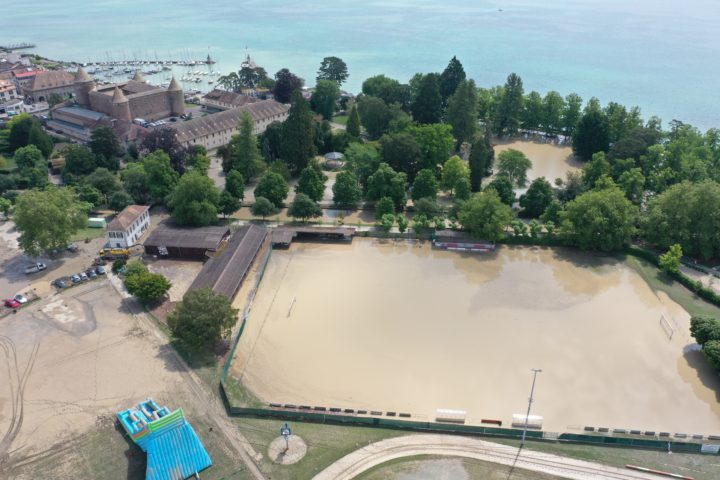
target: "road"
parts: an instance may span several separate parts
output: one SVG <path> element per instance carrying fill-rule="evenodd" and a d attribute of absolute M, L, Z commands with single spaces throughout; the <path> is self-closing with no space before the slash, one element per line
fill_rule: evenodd
<path fill-rule="evenodd" d="M 373 467 L 395 459 L 423 455 L 434 455 L 464 457 L 511 466 L 521 469 L 544 473 L 575 480 L 657 480 L 657 476 L 653 475 L 529 450 L 525 450 L 468 437 L 434 434 L 397 437 L 377 442 L 351 453 L 340 459 L 315 476 L 312 480 L 350 480 Z"/>

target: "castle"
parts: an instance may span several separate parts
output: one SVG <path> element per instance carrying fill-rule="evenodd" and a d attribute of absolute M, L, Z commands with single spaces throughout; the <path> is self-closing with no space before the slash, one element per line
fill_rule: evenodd
<path fill-rule="evenodd" d="M 138 71 L 128 83 L 103 86 L 98 86 L 93 78 L 81 67 L 77 72 L 74 83 L 76 101 L 83 108 L 104 114 L 121 122 L 131 122 L 138 117 L 150 121 L 168 117 L 185 115 L 184 93 L 179 83 L 173 78 L 167 90 L 148 84 Z"/>

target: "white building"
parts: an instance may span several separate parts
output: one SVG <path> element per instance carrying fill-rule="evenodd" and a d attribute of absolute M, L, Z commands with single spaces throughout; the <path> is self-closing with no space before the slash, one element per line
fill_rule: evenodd
<path fill-rule="evenodd" d="M 128 248 L 138 243 L 138 240 L 150 225 L 149 206 L 134 205 L 130 205 L 117 215 L 115 219 L 108 225 L 107 240 L 107 245 L 111 248 Z"/>

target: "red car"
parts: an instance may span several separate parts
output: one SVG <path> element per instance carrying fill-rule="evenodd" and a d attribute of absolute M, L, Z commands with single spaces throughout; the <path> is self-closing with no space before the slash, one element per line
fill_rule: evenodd
<path fill-rule="evenodd" d="M 21 303 L 14 299 L 6 299 L 4 302 L 5 307 L 14 308 L 12 309 L 17 308 L 21 306 Z"/>

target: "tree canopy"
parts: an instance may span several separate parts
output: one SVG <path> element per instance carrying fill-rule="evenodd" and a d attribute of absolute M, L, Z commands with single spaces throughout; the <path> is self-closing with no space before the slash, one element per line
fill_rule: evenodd
<path fill-rule="evenodd" d="M 255 216 L 259 216 L 263 218 L 263 220 L 268 216 L 272 215 L 278 212 L 278 209 L 271 201 L 264 197 L 260 196 L 255 198 L 255 203 L 251 207 L 251 213 Z"/>
<path fill-rule="evenodd" d="M 170 127 L 162 127 L 160 128 L 155 128 L 145 135 L 141 144 L 141 150 L 146 154 L 161 150 L 167 154 L 174 170 L 181 174 L 185 172 L 186 167 L 185 163 L 189 152 L 185 147 L 181 145 L 177 137 L 177 130 Z"/>
<path fill-rule="evenodd" d="M 429 169 L 422 169 L 417 175 L 413 183 L 411 198 L 416 201 L 422 198 L 427 198 L 436 199 L 439 186 L 434 172 Z"/>
<path fill-rule="evenodd" d="M 187 291 L 182 300 L 168 316 L 168 325 L 174 337 L 187 347 L 194 349 L 208 349 L 214 347 L 221 339 L 230 335 L 232 328 L 237 321 L 239 310 L 232 308 L 231 301 L 227 296 L 214 293 L 209 287 Z"/>
<path fill-rule="evenodd" d="M 442 117 L 442 98 L 440 92 L 439 76 L 435 73 L 431 73 L 426 75 L 422 76 L 418 86 L 418 90 L 412 102 L 411 109 L 414 120 L 421 124 L 426 124 L 439 123 Z"/>
<path fill-rule="evenodd" d="M 295 91 L 292 95 L 291 105 L 288 118 L 283 124 L 282 135 L 283 133 L 280 151 L 282 159 L 287 163 L 292 173 L 299 174 L 302 169 L 306 167 L 309 161 L 316 153 L 312 115 L 308 103 L 299 91 Z"/>
<path fill-rule="evenodd" d="M 262 159 L 258 146 L 257 138 L 253 133 L 253 122 L 252 118 L 248 112 L 243 112 L 239 122 L 239 132 L 233 136 L 227 146 L 222 150 L 223 162 L 223 170 L 227 173 L 232 170 L 238 171 L 247 180 L 252 179 L 264 171 L 265 165 Z"/>
<path fill-rule="evenodd" d="M 338 86 L 343 84 L 349 76 L 346 63 L 341 59 L 334 56 L 330 56 L 323 59 L 319 68 L 317 78 L 318 82 L 322 80 L 326 80 L 334 82 Z"/>
<path fill-rule="evenodd" d="M 220 193 L 210 178 L 199 173 L 191 171 L 181 177 L 175 190 L 172 194 L 169 203 L 173 218 L 178 225 L 199 226 L 206 226 L 217 221 L 220 197 Z"/>
<path fill-rule="evenodd" d="M 337 83 L 333 80 L 318 80 L 310 102 L 312 109 L 323 116 L 326 120 L 330 120 L 333 118 L 336 108 L 337 103 L 340 97 L 340 91 Z"/>
<path fill-rule="evenodd" d="M 243 175 L 238 171 L 233 169 L 228 172 L 226 176 L 225 185 L 225 190 L 235 198 L 242 200 L 244 197 L 244 193 L 245 183 Z"/>
<path fill-rule="evenodd" d="M 519 187 L 524 187 L 527 183 L 527 171 L 532 168 L 532 162 L 527 158 L 523 152 L 515 149 L 509 149 L 500 153 L 498 157 L 498 175 L 503 176 L 507 176 L 513 183 Z"/>
<path fill-rule="evenodd" d="M 143 157 L 142 163 L 147 179 L 147 185 L 149 194 L 152 199 L 157 202 L 164 203 L 169 194 L 173 191 L 179 180 L 179 174 L 172 167 L 169 156 L 164 151 L 156 151 Z"/>
<path fill-rule="evenodd" d="M 289 187 L 287 182 L 283 176 L 277 173 L 268 170 L 261 178 L 254 191 L 255 197 L 264 197 L 272 203 L 278 208 L 282 206 L 283 202 L 287 196 Z"/>
<path fill-rule="evenodd" d="M 574 132 L 572 140 L 574 153 L 583 160 L 590 160 L 595 153 L 600 152 L 605 152 L 609 151 L 610 139 L 609 125 L 607 117 L 603 112 L 595 110 L 590 110 L 581 117 Z"/>
<path fill-rule="evenodd" d="M 332 188 L 333 189 L 333 203 L 342 208 L 351 208 L 356 206 L 360 199 L 362 192 L 355 174 L 351 171 L 345 171 L 338 173 Z"/>
<path fill-rule="evenodd" d="M 405 173 L 396 171 L 386 163 L 381 163 L 375 172 L 368 178 L 367 183 L 366 196 L 369 201 L 377 201 L 384 197 L 391 197 L 397 210 L 403 210 L 406 200 L 406 192 L 407 177 Z"/>
<path fill-rule="evenodd" d="M 60 188 L 51 185 L 42 190 L 31 190 L 22 194 L 17 198 L 14 210 L 14 220 L 17 230 L 21 233 L 18 242 L 21 249 L 30 256 L 36 256 L 44 252 L 55 249 L 64 250 L 69 243 L 72 236 L 80 229 L 87 225 L 87 215 L 81 203 L 72 189 Z"/>
<path fill-rule="evenodd" d="M 448 106 L 446 114 L 446 120 L 452 127 L 452 133 L 459 145 L 464 142 L 472 140 L 478 127 L 478 106 L 477 89 L 474 80 L 463 80 L 458 85 L 448 102 Z"/>
<path fill-rule="evenodd" d="M 325 188 L 325 181 L 326 179 L 318 169 L 311 165 L 309 165 L 302 170 L 295 192 L 304 194 L 314 202 L 317 202 L 321 200 L 324 194 Z"/>
<path fill-rule="evenodd" d="M 534 180 L 530 185 L 526 193 L 520 197 L 520 206 L 524 209 L 524 213 L 529 216 L 535 218 L 539 217 L 544 213 L 546 209 L 554 199 L 554 192 L 551 185 L 543 176 Z"/>
<path fill-rule="evenodd" d="M 361 131 L 360 126 L 360 119 L 356 104 L 353 104 L 350 110 L 348 117 L 346 128 L 347 133 L 354 139 L 359 139 Z"/>
<path fill-rule="evenodd" d="M 408 178 L 412 181 L 421 167 L 423 160 L 419 145 L 413 136 L 407 133 L 385 134 L 380 140 L 380 151 L 383 161 L 392 167 L 394 170 L 403 172 L 407 174 Z"/>
<path fill-rule="evenodd" d="M 298 218 L 304 221 L 310 218 L 322 216 L 322 211 L 315 201 L 307 195 L 303 193 L 297 193 L 295 196 L 288 209 L 288 215 L 294 218 Z"/>
<path fill-rule="evenodd" d="M 441 181 L 442 187 L 446 190 L 450 191 L 451 194 L 456 194 L 459 188 L 463 188 L 463 184 L 467 184 L 469 191 L 469 186 L 470 174 L 468 165 L 458 156 L 453 156 L 444 164 L 442 172 Z"/>
<path fill-rule="evenodd" d="M 275 84 L 273 90 L 274 99 L 281 103 L 289 103 L 294 92 L 303 87 L 303 80 L 292 73 L 287 68 L 283 68 L 275 74 Z"/>
<path fill-rule="evenodd" d="M 460 61 L 454 56 L 449 62 L 447 66 L 440 76 L 439 81 L 439 90 L 444 103 L 456 92 L 457 87 L 466 79 L 466 74 Z"/>
<path fill-rule="evenodd" d="M 358 99 L 357 107 L 362 125 L 366 130 L 371 139 L 376 139 L 386 132 L 391 118 L 391 114 L 390 110 L 384 101 L 379 98 L 368 96 L 363 96 Z"/>
<path fill-rule="evenodd" d="M 496 192 L 492 189 L 489 189 L 484 192 L 473 194 L 470 199 L 463 203 L 458 216 L 460 222 L 465 230 L 475 237 L 491 241 L 497 241 L 503 237 L 505 229 L 514 218 L 511 208 L 502 202 Z"/>
<path fill-rule="evenodd" d="M 522 79 L 516 73 L 511 73 L 508 77 L 503 89 L 501 99 L 497 106 L 495 124 L 496 131 L 500 136 L 507 135 L 511 135 L 517 132 L 520 126 L 523 114 L 524 91 Z"/>

